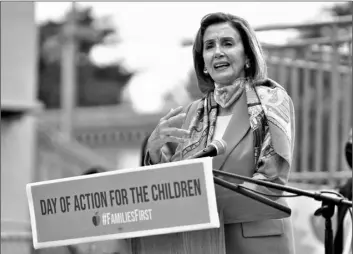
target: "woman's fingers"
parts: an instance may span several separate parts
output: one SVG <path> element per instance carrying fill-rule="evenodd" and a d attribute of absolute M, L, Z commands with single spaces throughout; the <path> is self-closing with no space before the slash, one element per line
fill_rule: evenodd
<path fill-rule="evenodd" d="M 172 126 L 181 126 L 184 121 L 185 117 L 186 117 L 186 113 L 181 113 L 183 114 L 179 114 L 175 116 L 170 117 L 168 120 L 169 125 Z"/>
<path fill-rule="evenodd" d="M 172 109 L 168 112 L 169 113 L 160 119 L 161 121 L 165 121 L 171 118 L 172 117 L 177 115 L 182 112 L 183 108 L 184 107 L 180 106 L 175 109 Z"/>
<path fill-rule="evenodd" d="M 165 127 L 163 128 L 159 128 L 154 131 L 151 135 L 149 139 L 148 144 L 150 146 L 157 147 L 162 147 L 165 143 L 170 142 L 178 142 L 176 143 L 184 142 L 188 139 L 190 135 L 190 131 L 187 130 L 174 127 Z"/>
<path fill-rule="evenodd" d="M 166 120 L 160 123 L 165 126 L 162 128 L 171 127 L 181 127 L 183 123 L 186 116 L 186 113 L 182 113 L 175 116 L 173 116 Z"/>
<path fill-rule="evenodd" d="M 177 128 L 173 127 L 169 127 L 171 128 L 164 128 L 160 133 L 160 141 L 162 141 L 164 143 L 172 142 L 175 143 L 182 143 L 186 142 L 189 138 L 190 132 L 187 130 Z"/>
<path fill-rule="evenodd" d="M 182 143 L 186 142 L 187 139 L 182 137 L 173 136 L 169 134 L 162 134 L 159 138 L 152 142 L 148 143 L 147 149 L 152 152 L 155 153 L 161 149 L 163 145 L 169 142 L 176 143 Z"/>
<path fill-rule="evenodd" d="M 187 139 L 178 137 L 172 136 L 167 136 L 162 139 L 166 142 L 165 143 L 171 142 L 174 143 L 183 143 L 187 141 L 185 140 Z"/>
<path fill-rule="evenodd" d="M 161 134 L 168 137 L 170 136 L 174 137 L 181 138 L 185 139 L 189 137 L 190 133 L 190 131 L 183 129 L 172 127 L 168 128 L 164 128 L 160 133 Z"/>

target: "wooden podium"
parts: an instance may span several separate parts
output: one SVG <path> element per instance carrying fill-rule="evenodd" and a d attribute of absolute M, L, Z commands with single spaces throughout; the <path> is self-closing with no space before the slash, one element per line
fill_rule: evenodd
<path fill-rule="evenodd" d="M 224 229 L 222 216 L 220 213 L 220 228 L 195 231 L 169 234 L 155 236 L 151 236 L 131 239 L 131 254 L 225 254 L 225 248 Z"/>

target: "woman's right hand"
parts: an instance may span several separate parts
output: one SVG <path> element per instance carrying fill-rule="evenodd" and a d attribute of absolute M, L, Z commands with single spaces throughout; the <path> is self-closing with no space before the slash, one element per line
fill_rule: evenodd
<path fill-rule="evenodd" d="M 186 130 L 176 127 L 177 126 L 181 126 L 186 116 L 186 113 L 181 113 L 183 108 L 181 107 L 177 107 L 179 108 L 173 109 L 165 116 L 161 118 L 157 126 L 150 136 L 148 140 L 147 147 L 151 160 L 154 164 L 160 162 L 161 156 L 161 149 L 167 142 L 182 143 L 188 139 L 190 132 Z"/>

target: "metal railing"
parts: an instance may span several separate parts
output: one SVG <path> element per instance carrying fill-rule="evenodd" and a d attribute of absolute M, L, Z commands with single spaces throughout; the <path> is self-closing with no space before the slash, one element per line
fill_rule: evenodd
<path fill-rule="evenodd" d="M 352 67 L 351 63 L 352 49 L 352 17 L 348 16 L 332 21 L 307 24 L 266 26 L 255 29 L 260 32 L 277 30 L 298 29 L 320 29 L 324 27 L 330 36 L 310 39 L 305 39 L 289 42 L 283 45 L 276 45 L 262 44 L 268 64 L 269 77 L 277 81 L 286 88 L 293 100 L 296 113 L 296 139 L 294 159 L 294 163 L 290 180 L 298 182 L 309 182 L 323 184 L 335 185 L 351 176 L 351 172 L 348 168 L 344 154 L 344 147 L 351 125 L 352 91 Z M 351 33 L 342 35 L 342 29 Z"/>

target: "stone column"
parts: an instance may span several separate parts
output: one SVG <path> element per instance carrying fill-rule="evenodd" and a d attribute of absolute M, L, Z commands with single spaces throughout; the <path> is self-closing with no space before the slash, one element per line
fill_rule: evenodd
<path fill-rule="evenodd" d="M 34 112 L 40 105 L 36 102 L 37 84 L 37 31 L 35 23 L 34 2 L 1 2 L 1 9 L 1 123 L 1 253 L 22 254 L 31 253 L 32 247 L 29 214 L 26 192 L 26 184 L 33 181 L 35 168 L 36 133 Z"/>

